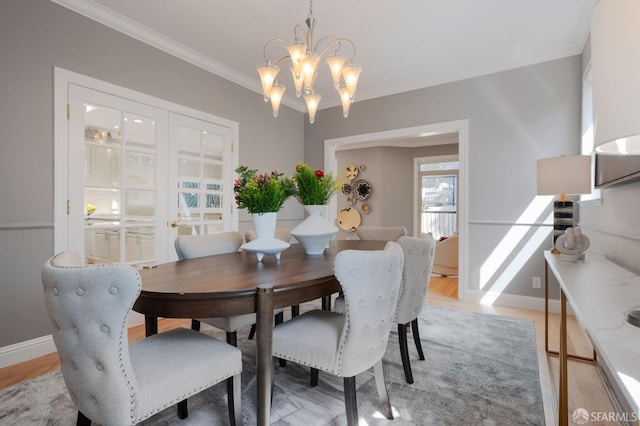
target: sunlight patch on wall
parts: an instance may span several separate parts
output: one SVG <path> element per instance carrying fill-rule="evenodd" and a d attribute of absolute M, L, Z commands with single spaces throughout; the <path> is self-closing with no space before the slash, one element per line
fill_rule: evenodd
<path fill-rule="evenodd" d="M 533 199 L 515 223 L 503 238 L 480 268 L 479 277 L 479 290 L 483 290 L 485 286 L 489 283 L 491 279 L 521 243 L 525 235 L 531 230 L 531 226 L 526 226 L 536 222 L 548 207 L 554 197 L 550 196 L 536 196 Z M 552 223 L 552 213 L 544 220 L 544 223 Z M 550 231 L 546 228 L 544 232 L 548 233 Z"/>

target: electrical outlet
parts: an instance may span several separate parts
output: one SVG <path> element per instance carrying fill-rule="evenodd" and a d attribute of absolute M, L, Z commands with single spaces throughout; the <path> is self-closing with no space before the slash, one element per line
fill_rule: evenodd
<path fill-rule="evenodd" d="M 541 278 L 539 277 L 535 277 L 535 275 L 532 279 L 532 287 L 535 288 L 541 288 Z"/>

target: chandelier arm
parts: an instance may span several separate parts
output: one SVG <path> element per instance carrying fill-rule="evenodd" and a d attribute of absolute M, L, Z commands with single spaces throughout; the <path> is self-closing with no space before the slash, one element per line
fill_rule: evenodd
<path fill-rule="evenodd" d="M 322 42 L 327 39 L 334 38 L 327 46 L 325 46 L 319 54 L 320 57 L 324 57 L 328 50 L 337 43 L 340 44 L 343 42 L 352 46 L 353 54 L 350 59 L 353 59 L 356 55 L 356 49 L 355 45 L 351 40 L 344 38 L 337 38 L 334 36 L 326 36 L 319 40 L 314 49 L 315 52 Z"/>
<path fill-rule="evenodd" d="M 273 43 L 277 42 L 281 42 L 285 47 L 285 49 L 289 42 L 286 40 L 279 38 L 276 38 L 269 40 L 264 46 L 263 50 L 263 54 L 266 61 L 268 62 L 270 61 L 267 56 L 266 52 L 268 47 Z M 282 58 L 281 58 L 277 61 L 279 62 Z"/>
<path fill-rule="evenodd" d="M 298 43 L 300 39 L 304 40 L 306 43 L 307 39 L 307 29 L 300 24 L 296 24 L 294 27 L 293 33 L 294 37 L 294 42 Z"/>

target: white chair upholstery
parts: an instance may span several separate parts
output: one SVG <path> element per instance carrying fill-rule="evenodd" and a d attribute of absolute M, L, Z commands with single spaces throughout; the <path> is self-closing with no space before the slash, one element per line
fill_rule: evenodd
<path fill-rule="evenodd" d="M 275 238 L 286 242 L 290 242 L 291 238 L 291 233 L 290 229 L 286 228 L 276 228 L 275 233 Z M 250 229 L 246 230 L 244 236 L 247 243 L 252 241 L 256 239 L 256 235 L 255 230 Z"/>
<path fill-rule="evenodd" d="M 396 242 L 388 242 L 384 250 L 371 251 L 347 250 L 340 252 L 336 257 L 334 264 L 335 275 L 341 285 L 344 295 L 346 311 L 344 315 L 334 312 L 319 310 L 309 311 L 274 328 L 273 333 L 273 355 L 334 374 L 344 378 L 347 421 L 350 426 L 358 423 L 355 381 L 356 375 L 373 366 L 378 390 L 386 417 L 393 418 L 384 380 L 382 358 L 385 353 L 397 301 L 403 266 L 402 250 Z"/>
<path fill-rule="evenodd" d="M 408 351 L 406 328 L 410 322 L 414 340 L 420 361 L 425 359 L 421 344 L 417 319 L 423 308 L 434 260 L 436 248 L 436 242 L 431 235 L 424 234 L 419 237 L 401 237 L 398 242 L 402 249 L 404 257 L 404 265 L 399 296 L 393 321 L 397 324 L 401 357 L 407 383 L 413 383 L 413 379 Z"/>
<path fill-rule="evenodd" d="M 368 240 L 391 241 L 397 241 L 401 237 L 407 235 L 407 230 L 404 226 L 392 227 L 361 226 L 356 229 L 356 233 L 360 240 Z"/>
<path fill-rule="evenodd" d="M 175 240 L 175 248 L 180 260 L 190 259 L 200 257 L 221 254 L 237 252 L 244 241 L 240 232 L 234 231 L 225 232 L 203 235 L 178 236 Z M 256 313 L 245 314 L 225 317 L 203 318 L 194 319 L 192 325 L 192 329 L 199 330 L 200 326 L 199 322 L 203 322 L 225 331 L 227 334 L 227 342 L 237 347 L 237 330 L 254 325 L 256 321 Z M 282 309 L 276 311 L 278 315 L 275 322 L 280 323 L 283 319 Z"/>
<path fill-rule="evenodd" d="M 141 281 L 138 272 L 131 267 L 117 264 L 84 266 L 81 258 L 73 252 L 64 252 L 48 260 L 41 270 L 45 303 L 51 321 L 53 338 L 59 355 L 62 374 L 72 400 L 78 410 L 78 424 L 125 425 L 135 424 L 177 403 L 180 418 L 187 416 L 185 399 L 231 377 L 236 392 L 229 399 L 230 424 L 241 424 L 240 393 L 241 351 L 212 337 L 184 328 L 179 328 L 128 344 L 128 318 L 133 305 L 141 291 Z"/>
<path fill-rule="evenodd" d="M 404 257 L 404 264 L 400 291 L 394 317 L 394 321 L 397 325 L 401 357 L 407 383 L 413 383 L 413 379 L 408 351 L 406 330 L 410 322 L 416 348 L 421 361 L 425 359 L 421 344 L 417 319 L 423 308 L 435 256 L 436 248 L 436 242 L 430 234 L 421 234 L 420 238 L 404 236 L 397 240 L 402 249 Z M 334 306 L 334 312 L 345 313 L 345 299 L 341 296 L 336 299 Z"/>

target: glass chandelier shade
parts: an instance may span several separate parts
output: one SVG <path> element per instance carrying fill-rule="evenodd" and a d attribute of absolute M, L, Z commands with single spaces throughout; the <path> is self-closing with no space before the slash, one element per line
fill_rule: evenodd
<path fill-rule="evenodd" d="M 271 86 L 270 97 L 274 117 L 278 116 L 279 107 L 283 96 L 286 89 L 285 86 L 281 85 L 277 81 Z"/>
<path fill-rule="evenodd" d="M 310 123 L 313 124 L 315 120 L 315 116 L 317 109 L 319 103 L 321 99 L 321 95 L 313 90 L 308 90 L 305 95 L 304 99 L 308 110 Z"/>
<path fill-rule="evenodd" d="M 305 20 L 306 27 L 298 24 L 294 28 L 295 41 L 291 42 L 278 38 L 270 40 L 264 46 L 265 63 L 257 66 L 265 102 L 271 99 L 273 114 L 277 117 L 279 106 L 285 90 L 284 85 L 276 83 L 280 62 L 287 60 L 291 62 L 291 74 L 297 98 L 303 96 L 306 104 L 310 123 L 314 122 L 317 109 L 322 96 L 314 88 L 314 83 L 318 73 L 320 63 L 325 60 L 331 73 L 334 89 L 338 92 L 343 108 L 343 116 L 348 117 L 350 105 L 354 101 L 357 84 L 362 68 L 352 62 L 355 55 L 355 45 L 350 40 L 333 36 L 323 37 L 314 47 L 313 40 L 313 28 L 316 22 L 313 16 L 311 0 L 308 18 Z M 274 60 L 268 59 L 267 50 L 271 45 L 277 45 L 286 51 L 286 55 Z"/>

